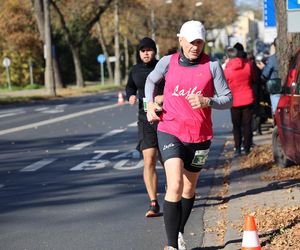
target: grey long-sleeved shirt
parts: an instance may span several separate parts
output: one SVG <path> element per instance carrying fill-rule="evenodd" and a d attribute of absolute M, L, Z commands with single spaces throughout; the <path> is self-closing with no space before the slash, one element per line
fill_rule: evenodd
<path fill-rule="evenodd" d="M 214 95 L 212 99 L 213 103 L 211 108 L 218 109 L 229 109 L 232 105 L 232 96 L 231 91 L 228 86 L 223 70 L 220 64 L 216 61 L 217 62 L 210 62 L 210 70 L 212 75 L 214 87 Z M 164 77 L 168 71 L 168 68 L 170 61 L 172 55 L 162 57 L 152 72 L 148 75 L 145 86 L 145 94 L 147 102 L 153 101 L 153 93 L 155 88 L 155 84 L 159 84 Z M 179 63 L 183 66 L 190 67 L 194 67 L 198 65 L 186 63 L 184 58 L 182 58 L 182 53 Z"/>

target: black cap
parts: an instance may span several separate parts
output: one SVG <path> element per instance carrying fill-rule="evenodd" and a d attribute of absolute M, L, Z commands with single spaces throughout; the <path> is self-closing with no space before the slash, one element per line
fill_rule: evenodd
<path fill-rule="evenodd" d="M 239 51 L 244 51 L 244 48 L 242 44 L 238 42 L 232 47 L 238 50 Z"/>
<path fill-rule="evenodd" d="M 238 42 L 232 47 L 235 48 L 237 51 L 237 57 L 243 58 L 247 58 L 247 54 L 244 50 L 244 48 L 242 44 Z"/>
<path fill-rule="evenodd" d="M 151 48 L 155 51 L 155 55 L 157 53 L 157 49 L 156 44 L 152 39 L 148 37 L 144 37 L 140 42 L 138 46 L 138 50 L 140 50 L 145 47 Z"/>

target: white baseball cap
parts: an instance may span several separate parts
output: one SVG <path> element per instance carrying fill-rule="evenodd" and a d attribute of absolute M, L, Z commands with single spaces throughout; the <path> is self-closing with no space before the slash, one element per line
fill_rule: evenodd
<path fill-rule="evenodd" d="M 205 41 L 205 33 L 206 33 L 204 25 L 201 22 L 192 20 L 190 21 L 188 21 L 183 24 L 180 30 L 180 33 L 177 34 L 177 37 L 183 37 L 189 42 L 191 42 L 197 39 L 201 39 L 201 40 Z"/>

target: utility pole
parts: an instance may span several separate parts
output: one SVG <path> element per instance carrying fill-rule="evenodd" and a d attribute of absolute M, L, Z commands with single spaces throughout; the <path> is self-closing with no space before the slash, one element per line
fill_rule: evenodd
<path fill-rule="evenodd" d="M 55 87 L 53 74 L 52 53 L 51 29 L 50 12 L 50 5 L 49 0 L 43 0 L 44 14 L 45 34 L 45 46 L 44 50 L 46 62 L 45 77 L 45 84 L 47 91 L 50 96 L 56 96 L 56 92 Z"/>

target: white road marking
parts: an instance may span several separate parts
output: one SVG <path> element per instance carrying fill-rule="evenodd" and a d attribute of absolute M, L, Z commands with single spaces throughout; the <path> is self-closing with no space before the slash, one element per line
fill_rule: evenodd
<path fill-rule="evenodd" d="M 42 111 L 42 113 L 49 113 L 51 114 L 64 112 L 64 108 L 69 105 L 67 104 L 59 104 L 61 105 L 56 105 L 55 108 L 49 109 Z"/>
<path fill-rule="evenodd" d="M 105 134 L 104 134 L 96 139 L 97 140 L 101 140 L 107 137 L 112 136 L 119 133 L 123 132 L 127 129 L 115 129 L 111 131 Z"/>
<path fill-rule="evenodd" d="M 130 150 L 132 151 L 125 152 L 115 156 L 111 158 L 113 160 L 123 158 L 128 156 L 129 154 L 133 154 L 134 151 L 137 151 L 135 150 Z"/>
<path fill-rule="evenodd" d="M 91 159 L 99 159 L 104 155 L 108 153 L 115 153 L 120 151 L 118 150 L 97 150 L 95 151 L 94 152 L 94 153 L 98 153 L 99 154 L 95 156 Z"/>
<path fill-rule="evenodd" d="M 118 104 L 113 104 L 111 105 L 105 106 L 103 107 L 99 107 L 74 113 L 67 115 L 62 116 L 51 119 L 49 119 L 42 121 L 26 125 L 13 128 L 7 129 L 0 131 L 0 135 L 2 135 L 16 132 L 24 130 L 38 127 L 43 126 L 54 123 L 70 119 L 84 115 L 89 114 L 91 114 L 100 111 L 116 107 L 118 107 Z"/>
<path fill-rule="evenodd" d="M 12 109 L 0 111 L 0 114 L 12 113 L 25 112 L 23 108 L 19 108 L 17 109 Z"/>
<path fill-rule="evenodd" d="M 80 143 L 68 148 L 67 150 L 80 150 L 85 147 L 92 145 L 92 144 L 96 142 L 94 141 L 90 141 L 88 142 L 84 142 Z"/>
<path fill-rule="evenodd" d="M 93 157 L 92 160 L 86 160 L 80 163 L 74 167 L 70 169 L 70 171 L 74 171 L 89 170 L 95 170 L 104 168 L 111 163 L 107 160 L 100 160 L 100 158 L 104 155 L 108 153 L 114 153 L 119 151 L 117 150 L 100 150 L 95 152 L 99 154 Z"/>
<path fill-rule="evenodd" d="M 13 116 L 25 113 L 25 111 L 21 110 L 23 111 L 19 111 L 8 113 L 6 113 L 0 114 L 0 118 L 6 117 Z"/>
<path fill-rule="evenodd" d="M 94 140 L 80 143 L 75 145 L 68 148 L 67 150 L 80 150 L 95 143 L 95 142 L 114 135 L 125 131 L 127 129 L 115 129 L 111 131 L 107 133 L 106 133 L 99 137 Z"/>
<path fill-rule="evenodd" d="M 137 122 L 132 122 L 134 123 L 128 124 L 128 127 L 137 127 Z"/>
<path fill-rule="evenodd" d="M 62 109 L 68 106 L 70 104 L 60 104 L 55 106 L 57 107 L 55 108 Z"/>
<path fill-rule="evenodd" d="M 49 159 L 44 159 L 36 162 L 20 170 L 20 172 L 32 172 L 37 170 L 55 161 L 56 160 L 58 159 L 56 158 L 47 158 Z"/>
<path fill-rule="evenodd" d="M 43 113 L 50 114 L 61 113 L 65 111 L 61 109 L 60 109 L 51 109 L 47 110 L 41 112 Z"/>
<path fill-rule="evenodd" d="M 38 111 L 43 111 L 49 109 L 49 107 L 43 107 L 35 109 L 35 111 L 40 112 Z"/>
<path fill-rule="evenodd" d="M 140 160 L 137 164 L 133 166 L 129 166 L 125 167 L 124 165 L 130 160 L 128 159 L 124 159 L 126 160 L 122 160 L 116 163 L 113 168 L 117 169 L 118 170 L 131 170 L 141 168 L 145 165 L 144 164 L 143 160 Z"/>
<path fill-rule="evenodd" d="M 0 184 L 0 189 L 4 187 L 5 185 L 4 184 Z"/>
<path fill-rule="evenodd" d="M 84 161 L 74 167 L 69 170 L 71 171 L 90 170 L 93 170 L 105 168 L 110 162 L 107 160 L 88 160 Z"/>

